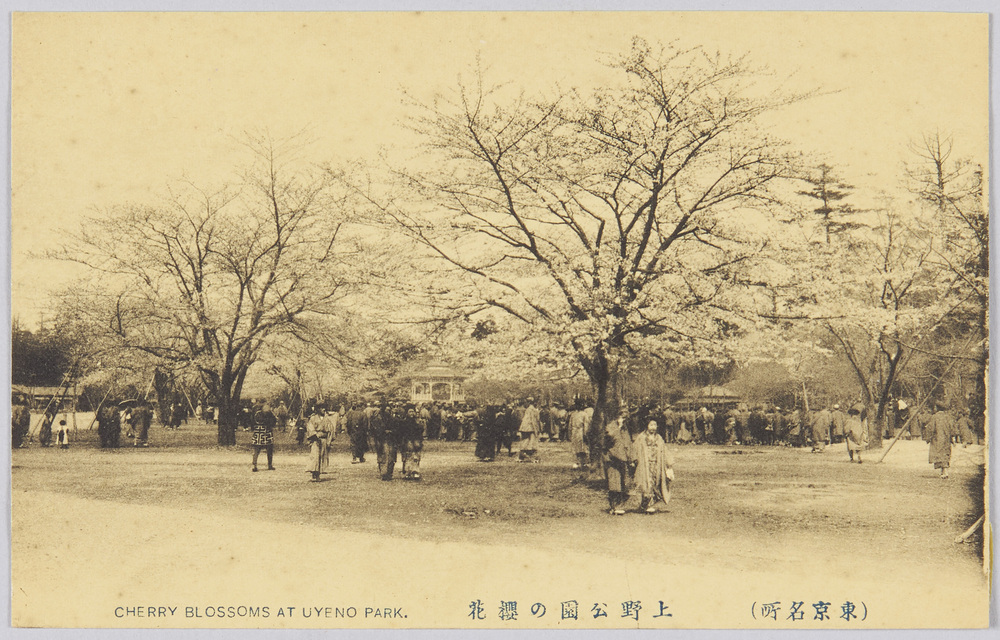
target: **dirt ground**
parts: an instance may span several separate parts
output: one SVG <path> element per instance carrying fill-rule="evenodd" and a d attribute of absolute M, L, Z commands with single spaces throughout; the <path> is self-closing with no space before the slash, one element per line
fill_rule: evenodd
<path fill-rule="evenodd" d="M 308 483 L 306 448 L 293 443 L 291 433 L 276 433 L 275 471 L 250 472 L 249 434 L 239 432 L 237 448 L 216 448 L 214 426 L 192 423 L 175 432 L 154 426 L 148 449 L 100 450 L 95 435 L 81 419 L 69 450 L 33 446 L 12 452 L 12 523 L 13 621 L 21 626 L 248 627 L 746 627 L 858 628 L 984 626 L 988 621 L 988 585 L 982 571 L 981 532 L 959 545 L 953 540 L 982 514 L 983 447 L 955 447 L 951 479 L 941 480 L 927 461 L 927 444 L 901 440 L 881 465 L 870 452 L 863 465 L 849 464 L 842 444 L 819 454 L 791 447 L 674 446 L 676 477 L 670 503 L 660 514 L 610 517 L 599 483 L 572 470 L 568 444 L 542 443 L 539 464 L 520 464 L 504 455 L 494 463 L 476 462 L 473 443 L 427 442 L 420 482 L 379 482 L 373 453 L 365 464 L 351 465 L 344 434 L 334 444 L 331 470 L 320 483 Z M 277 615 L 284 607 L 303 607 L 311 600 L 320 608 L 314 616 Z M 517 620 L 500 620 L 501 601 L 521 602 Z M 866 619 L 840 616 L 847 601 L 865 607 Z M 639 620 L 622 616 L 624 601 L 642 600 Z M 578 601 L 579 619 L 562 619 L 561 602 Z M 268 607 L 269 616 L 239 615 L 239 605 Z M 762 617 L 761 603 L 782 602 L 775 619 Z M 469 617 L 471 602 L 483 602 L 483 619 Z M 594 619 L 592 605 L 607 603 L 606 615 Z M 812 605 L 831 602 L 827 620 Z M 808 615 L 788 617 L 798 601 Z M 231 606 L 234 616 L 204 615 Z M 166 615 L 138 617 L 150 606 Z M 393 616 L 362 615 L 388 607 Z"/>

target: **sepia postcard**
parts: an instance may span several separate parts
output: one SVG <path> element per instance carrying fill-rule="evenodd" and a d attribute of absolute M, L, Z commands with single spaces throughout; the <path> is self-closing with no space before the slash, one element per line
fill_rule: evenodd
<path fill-rule="evenodd" d="M 989 502 L 989 15 L 969 12 L 496 12 L 14 13 L 11 52 L 11 625 L 18 628 L 199 629 L 645 629 L 834 630 L 986 628 L 990 623 L 992 548 Z"/>

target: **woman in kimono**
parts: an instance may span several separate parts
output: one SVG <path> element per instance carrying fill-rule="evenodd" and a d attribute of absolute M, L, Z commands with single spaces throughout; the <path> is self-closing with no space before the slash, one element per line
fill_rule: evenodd
<path fill-rule="evenodd" d="M 310 444 L 310 463 L 307 471 L 312 474 L 311 482 L 319 482 L 320 474 L 328 470 L 328 451 L 332 436 L 332 432 L 329 421 L 324 418 L 323 409 L 317 409 L 309 419 L 306 425 L 306 433 L 305 440 Z"/>
<path fill-rule="evenodd" d="M 670 500 L 670 486 L 674 478 L 673 459 L 657 429 L 656 421 L 650 420 L 645 431 L 637 436 L 632 444 L 632 456 L 635 467 L 635 478 L 636 488 L 641 496 L 640 509 L 649 514 L 656 513 L 655 503 L 661 502 L 665 505 Z"/>
<path fill-rule="evenodd" d="M 859 403 L 849 409 L 847 418 L 844 426 L 847 448 L 851 462 L 862 463 L 861 452 L 867 445 L 868 441 L 868 437 L 865 412 L 864 407 Z"/>
<path fill-rule="evenodd" d="M 626 512 L 624 507 L 629 498 L 629 464 L 632 452 L 632 441 L 624 425 L 623 417 L 619 417 L 606 424 L 604 448 L 604 466 L 608 486 L 609 514 L 623 516 Z"/>

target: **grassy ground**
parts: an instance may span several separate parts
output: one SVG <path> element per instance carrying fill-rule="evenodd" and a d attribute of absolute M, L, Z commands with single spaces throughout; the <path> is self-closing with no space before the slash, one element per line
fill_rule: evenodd
<path fill-rule="evenodd" d="M 747 569 L 794 567 L 806 557 L 848 554 L 856 563 L 878 567 L 899 562 L 918 563 L 942 571 L 968 571 L 981 563 L 979 533 L 962 546 L 951 542 L 982 513 L 982 447 L 956 448 L 951 480 L 940 480 L 926 460 L 926 443 L 899 442 L 882 465 L 870 456 L 863 465 L 849 464 L 841 445 L 817 455 L 798 448 L 689 446 L 675 448 L 677 478 L 671 502 L 664 512 L 654 516 L 632 513 L 623 518 L 609 518 L 599 479 L 585 478 L 570 468 L 573 457 L 564 443 L 542 443 L 539 464 L 519 464 L 504 454 L 494 463 L 479 463 L 473 456 L 474 443 L 427 442 L 424 451 L 423 482 L 380 482 L 372 453 L 365 464 L 351 465 L 346 435 L 339 435 L 331 454 L 331 470 L 320 483 L 308 483 L 306 448 L 293 443 L 290 433 L 276 433 L 275 472 L 250 473 L 249 433 L 238 432 L 236 448 L 216 447 L 214 426 L 198 423 L 173 431 L 153 426 L 149 449 L 100 450 L 96 445 L 96 430 L 78 430 L 68 451 L 34 446 L 13 452 L 12 490 L 45 491 L 122 504 L 156 505 L 253 519 L 440 541 L 459 541 L 487 544 L 527 542 L 535 548 L 594 550 L 606 555 L 627 554 L 632 540 L 653 541 L 648 551 L 656 561 L 717 563 Z"/>

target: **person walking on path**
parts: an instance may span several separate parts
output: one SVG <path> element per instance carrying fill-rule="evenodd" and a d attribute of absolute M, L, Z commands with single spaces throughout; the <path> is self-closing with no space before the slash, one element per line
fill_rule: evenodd
<path fill-rule="evenodd" d="M 950 465 L 952 442 L 952 438 L 960 434 L 955 421 L 942 405 L 937 405 L 935 412 L 928 422 L 924 430 L 924 437 L 929 446 L 929 463 L 934 465 L 934 469 L 940 469 L 940 477 L 946 480 L 949 476 L 948 472 Z"/>

